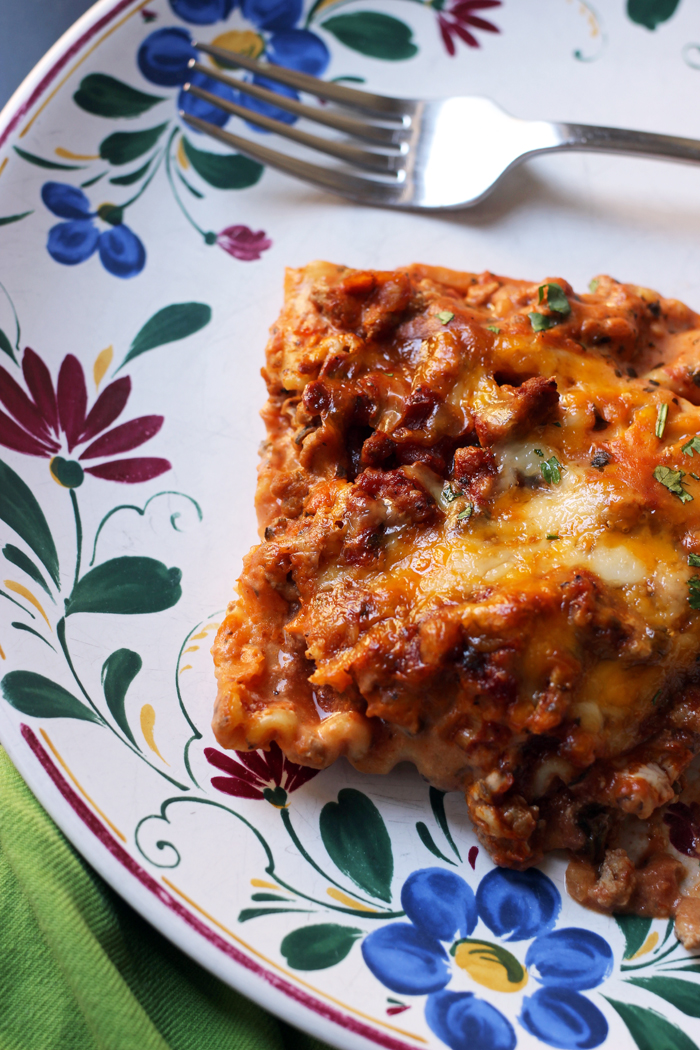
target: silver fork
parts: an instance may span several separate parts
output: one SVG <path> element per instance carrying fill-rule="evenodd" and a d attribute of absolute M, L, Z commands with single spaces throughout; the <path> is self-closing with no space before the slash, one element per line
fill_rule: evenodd
<path fill-rule="evenodd" d="M 190 60 L 190 68 L 236 89 L 243 94 L 343 134 L 342 138 L 318 135 L 255 112 L 187 82 L 184 91 L 261 128 L 342 162 L 342 166 L 321 165 L 275 150 L 181 111 L 183 121 L 247 156 L 293 176 L 361 202 L 396 208 L 454 209 L 474 205 L 484 198 L 508 170 L 531 156 L 551 151 L 576 150 L 619 153 L 700 162 L 700 140 L 614 128 L 524 120 L 512 117 L 493 102 L 482 97 L 457 97 L 435 100 L 398 99 L 346 87 L 210 45 L 198 43 L 193 46 L 217 60 L 334 104 L 332 108 L 311 106 L 230 75 L 215 67 Z"/>

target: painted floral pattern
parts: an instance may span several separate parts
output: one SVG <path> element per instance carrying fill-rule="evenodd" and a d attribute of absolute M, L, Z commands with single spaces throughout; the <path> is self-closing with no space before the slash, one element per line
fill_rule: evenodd
<path fill-rule="evenodd" d="M 159 432 L 165 419 L 159 415 L 143 416 L 112 427 L 126 406 L 131 390 L 131 380 L 127 375 L 115 380 L 105 388 L 88 411 L 88 396 L 83 366 L 73 354 L 67 355 L 61 364 L 55 389 L 47 364 L 31 349 L 26 347 L 22 360 L 22 371 L 29 393 L 25 392 L 5 368 L 0 367 L 0 401 L 10 414 L 0 411 L 0 444 L 19 452 L 50 459 L 51 472 L 58 482 L 68 488 L 76 488 L 82 485 L 85 473 L 108 480 L 129 483 L 145 482 L 159 476 L 171 468 L 169 460 L 157 457 L 112 458 L 141 446 Z M 57 453 L 63 450 L 70 454 L 84 444 L 76 459 L 66 459 Z M 92 464 L 94 459 L 103 460 L 98 465 Z"/>
<path fill-rule="evenodd" d="M 582 992 L 601 985 L 613 970 L 613 952 L 601 936 L 581 927 L 552 930 L 561 910 L 561 898 L 553 882 L 536 869 L 525 872 L 492 870 L 480 881 L 476 894 L 459 874 L 436 867 L 413 872 L 404 884 L 400 898 L 409 923 L 394 923 L 370 933 L 361 946 L 368 967 L 388 989 L 406 995 L 426 995 L 425 1014 L 430 1028 L 451 1050 L 461 1050 L 467 1044 L 475 1050 L 514 1050 L 518 1039 L 512 1024 L 492 1004 L 469 991 L 448 990 L 456 968 L 464 970 L 475 983 L 499 992 L 520 993 L 532 979 L 542 986 L 523 997 L 518 1022 L 531 1034 L 553 1047 L 598 1047 L 607 1038 L 608 1026 L 604 1015 Z M 532 939 L 523 962 L 499 944 L 471 937 L 480 919 L 492 934 L 511 943 Z"/>
<path fill-rule="evenodd" d="M 274 740 L 266 752 L 252 751 L 246 752 L 236 751 L 238 761 L 214 748 L 205 748 L 204 754 L 209 763 L 228 775 L 212 777 L 210 784 L 219 791 L 235 797 L 265 800 L 276 806 L 286 806 L 289 795 L 318 774 L 318 770 L 300 766 L 286 758 Z"/>

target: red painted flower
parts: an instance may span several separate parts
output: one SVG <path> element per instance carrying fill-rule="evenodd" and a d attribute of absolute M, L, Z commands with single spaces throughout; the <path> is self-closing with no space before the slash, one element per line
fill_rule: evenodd
<path fill-rule="evenodd" d="M 0 411 L 0 445 L 22 453 L 50 459 L 53 476 L 67 487 L 74 488 L 82 484 L 84 472 L 100 478 L 126 483 L 149 481 L 172 468 L 169 461 L 156 457 L 107 458 L 133 450 L 150 439 L 161 429 L 164 417 L 156 415 L 143 416 L 109 429 L 125 407 L 131 388 L 131 378 L 123 377 L 109 384 L 97 398 L 88 413 L 87 406 L 88 395 L 82 366 L 74 355 L 68 354 L 60 367 L 56 389 L 53 384 L 48 367 L 32 349 L 25 348 L 21 368 L 29 394 L 0 365 L 0 402 L 10 414 Z M 59 453 L 65 450 L 70 455 L 77 446 L 88 444 L 75 460 L 67 460 Z M 104 460 L 96 465 L 85 466 L 83 461 Z"/>
<path fill-rule="evenodd" d="M 301 766 L 288 760 L 283 754 L 277 743 L 272 742 L 268 751 L 235 751 L 239 762 L 213 748 L 205 748 L 204 754 L 210 764 L 229 775 L 222 777 L 213 777 L 210 784 L 217 789 L 232 796 L 251 799 L 265 799 L 275 806 L 282 807 L 286 805 L 288 795 L 318 774 L 319 770 Z"/>
<path fill-rule="evenodd" d="M 434 0 L 433 5 L 437 10 L 440 32 L 447 51 L 453 57 L 456 53 L 455 39 L 459 39 L 471 47 L 479 47 L 480 43 L 472 30 L 480 30 L 495 33 L 501 32 L 497 26 L 472 12 L 501 6 L 502 0 L 454 0 L 446 11 L 443 7 L 444 0 Z"/>
<path fill-rule="evenodd" d="M 261 253 L 272 247 L 272 242 L 263 230 L 255 232 L 243 225 L 234 225 L 223 230 L 216 236 L 216 243 L 229 254 L 241 261 L 256 261 L 261 257 Z"/>

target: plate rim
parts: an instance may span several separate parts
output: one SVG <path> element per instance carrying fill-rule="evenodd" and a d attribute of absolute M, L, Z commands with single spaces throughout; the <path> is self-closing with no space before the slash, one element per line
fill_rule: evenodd
<path fill-rule="evenodd" d="M 22 723 L 17 728 L 3 712 L 0 716 L 0 743 L 30 791 L 84 860 L 144 919 L 196 962 L 219 979 L 272 1014 L 340 1050 L 357 1050 L 357 1046 L 382 1046 L 390 1050 L 415 1050 L 415 1046 L 375 1027 L 371 1019 L 362 1021 L 278 976 L 236 948 L 156 882 L 117 841 L 71 787 L 32 729 Z M 146 6 L 149 0 L 98 0 L 66 30 L 24 78 L 0 111 L 0 150 L 6 147 L 20 122 L 42 98 L 65 67 L 100 30 L 129 8 Z M 141 876 L 131 870 L 131 878 L 124 879 L 124 868 L 140 869 Z M 237 966 L 232 972 L 223 962 L 222 955 Z M 104 849 L 95 846 L 96 836 Z"/>

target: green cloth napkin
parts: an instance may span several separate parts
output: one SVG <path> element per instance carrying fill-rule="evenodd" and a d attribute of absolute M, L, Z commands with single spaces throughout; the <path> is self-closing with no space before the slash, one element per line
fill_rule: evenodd
<path fill-rule="evenodd" d="M 0 1050 L 284 1050 L 328 1050 L 320 1042 L 281 1022 L 199 967 L 148 924 L 107 885 L 74 850 L 34 798 L 4 752 L 0 750 Z"/>

